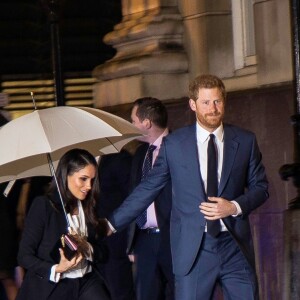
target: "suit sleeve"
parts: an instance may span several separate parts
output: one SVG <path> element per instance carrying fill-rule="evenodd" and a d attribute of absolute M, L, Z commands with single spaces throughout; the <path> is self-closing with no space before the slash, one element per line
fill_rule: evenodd
<path fill-rule="evenodd" d="M 238 197 L 234 200 L 238 202 L 242 210 L 242 216 L 246 216 L 250 214 L 253 210 L 257 208 L 261 205 L 267 200 L 268 196 L 268 182 L 266 176 L 265 169 L 262 162 L 262 156 L 259 149 L 255 136 L 253 134 L 252 144 L 247 174 L 246 191 L 244 194 Z"/>
<path fill-rule="evenodd" d="M 169 181 L 170 177 L 169 168 L 167 161 L 167 158 L 165 142 L 163 140 L 160 150 L 159 154 L 152 169 L 148 174 L 146 179 L 141 182 L 125 200 L 119 208 L 113 212 L 113 213 L 108 219 L 109 221 L 115 229 L 119 230 L 123 229 L 127 226 L 140 214 L 153 202 L 160 192 Z"/>
<path fill-rule="evenodd" d="M 47 212 L 50 205 L 46 198 L 42 197 L 37 197 L 33 203 L 26 218 L 25 225 L 23 232 L 22 237 L 19 248 L 18 259 L 19 264 L 26 269 L 34 272 L 40 276 L 44 278 L 49 278 L 51 269 L 53 262 L 48 262 L 38 257 L 38 251 L 39 245 L 42 239 L 43 239 L 45 224 L 47 220 Z"/>

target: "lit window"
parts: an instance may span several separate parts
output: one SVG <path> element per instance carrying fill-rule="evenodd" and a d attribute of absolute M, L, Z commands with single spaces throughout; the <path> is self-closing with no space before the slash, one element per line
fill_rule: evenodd
<path fill-rule="evenodd" d="M 233 33 L 234 45 L 234 59 L 235 69 L 238 70 L 256 64 L 255 34 L 254 26 L 253 9 L 253 0 L 231 0 L 232 8 Z"/>

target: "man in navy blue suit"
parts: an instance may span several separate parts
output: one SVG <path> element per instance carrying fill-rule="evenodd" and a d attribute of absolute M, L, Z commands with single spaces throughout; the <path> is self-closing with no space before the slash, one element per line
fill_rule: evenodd
<path fill-rule="evenodd" d="M 215 75 L 203 75 L 196 78 L 190 85 L 190 107 L 196 114 L 196 124 L 175 131 L 164 138 L 160 151 L 153 168 L 143 182 L 133 191 L 120 208 L 113 213 L 108 220 L 112 231 L 121 229 L 142 212 L 154 199 L 171 179 L 172 185 L 172 205 L 170 229 L 173 270 L 175 277 L 175 296 L 177 300 L 205 300 L 211 298 L 216 284 L 221 284 L 224 299 L 245 300 L 258 299 L 258 289 L 255 268 L 255 258 L 249 220 L 249 214 L 268 199 L 268 185 L 260 151 L 254 134 L 238 127 L 223 123 L 226 99 L 226 92 L 223 82 Z M 214 156 L 217 181 L 215 191 L 211 193 L 211 165 L 210 160 Z"/>

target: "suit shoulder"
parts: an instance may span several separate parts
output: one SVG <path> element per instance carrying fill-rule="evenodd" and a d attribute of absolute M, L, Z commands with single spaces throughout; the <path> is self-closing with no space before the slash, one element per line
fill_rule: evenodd
<path fill-rule="evenodd" d="M 188 135 L 196 133 L 195 132 L 195 125 L 190 125 L 188 126 L 182 127 L 177 129 L 173 131 L 168 135 L 165 138 L 166 140 L 171 142 L 176 141 L 180 141 L 188 136 Z"/>
<path fill-rule="evenodd" d="M 36 222 L 33 220 L 37 220 L 36 221 L 45 219 L 46 221 L 46 217 L 53 208 L 52 208 L 49 197 L 44 196 L 38 196 L 34 198 L 32 203 L 28 209 L 28 218 L 25 219 L 29 220 L 28 219 L 32 220 L 32 222 Z"/>
<path fill-rule="evenodd" d="M 149 146 L 149 144 L 144 142 L 141 142 L 137 147 L 133 157 L 135 157 L 135 158 L 146 153 Z"/>
<path fill-rule="evenodd" d="M 51 199 L 50 201 L 49 197 L 42 195 L 44 196 L 38 196 L 34 198 L 32 203 L 30 207 L 30 208 L 32 207 L 37 210 L 43 210 L 48 209 L 51 205 Z"/>
<path fill-rule="evenodd" d="M 149 144 L 144 142 L 140 144 L 135 151 L 135 152 L 132 158 L 132 169 L 135 170 L 138 168 L 143 161 L 146 154 L 147 150 L 149 146 Z"/>
<path fill-rule="evenodd" d="M 236 136 L 240 137 L 247 138 L 247 137 L 253 139 L 251 138 L 255 138 L 255 133 L 251 131 L 234 125 L 228 124 L 224 124 L 224 131 L 232 131 Z"/>

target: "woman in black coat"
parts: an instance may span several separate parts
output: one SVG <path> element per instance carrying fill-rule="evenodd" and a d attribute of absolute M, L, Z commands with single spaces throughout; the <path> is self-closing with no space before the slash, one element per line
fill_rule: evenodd
<path fill-rule="evenodd" d="M 29 299 L 34 300 L 53 299 L 106 300 L 110 299 L 105 285 L 102 278 L 96 272 L 92 266 L 96 263 L 105 260 L 106 252 L 100 234 L 103 230 L 97 217 L 95 207 L 96 201 L 99 197 L 99 186 L 96 160 L 89 152 L 79 149 L 73 149 L 64 154 L 58 165 L 56 173 L 59 188 L 67 214 L 73 236 L 80 245 L 80 250 L 74 257 L 69 260 L 65 257 L 60 237 L 67 232 L 67 224 L 58 193 L 56 183 L 52 182 L 49 193 L 45 196 L 37 197 L 33 202 L 26 218 L 25 225 L 20 245 L 18 257 L 19 264 L 27 270 L 20 290 L 17 299 L 21 300 Z"/>

